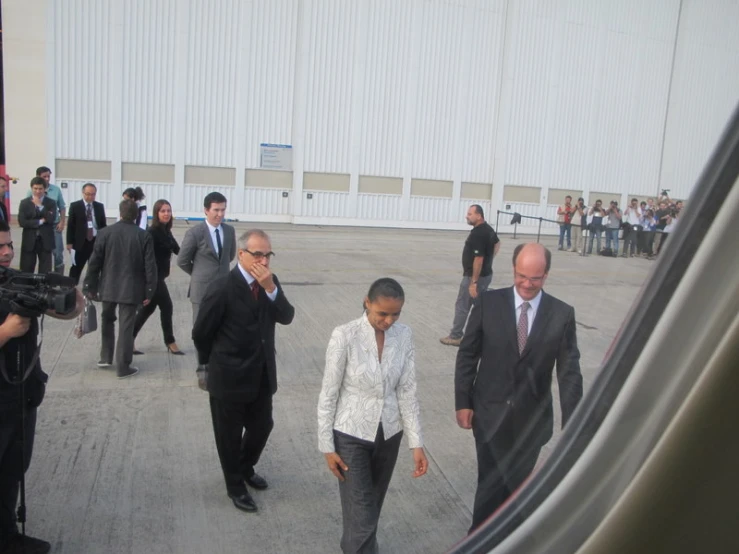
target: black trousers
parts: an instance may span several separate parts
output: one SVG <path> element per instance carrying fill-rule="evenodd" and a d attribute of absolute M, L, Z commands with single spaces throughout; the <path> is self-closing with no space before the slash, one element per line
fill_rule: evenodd
<path fill-rule="evenodd" d="M 401 432 L 386 440 L 380 424 L 374 442 L 360 439 L 334 430 L 335 450 L 350 470 L 344 473 L 345 480 L 339 483 L 340 496 L 342 509 L 343 531 L 341 542 L 342 551 L 346 554 L 375 554 L 378 550 L 376 535 L 381 510 L 397 459 L 400 444 L 403 433 Z"/>
<path fill-rule="evenodd" d="M 227 488 L 228 495 L 239 496 L 246 492 L 244 480 L 255 473 L 254 469 L 266 444 L 274 425 L 272 415 L 272 395 L 267 385 L 264 384 L 268 380 L 263 376 L 263 386 L 254 400 L 248 403 L 227 401 L 210 396 L 210 405 L 216 445 Z"/>
<path fill-rule="evenodd" d="M 0 544 L 3 544 L 8 537 L 18 532 L 16 524 L 16 508 L 18 499 L 20 480 L 30 464 L 35 434 L 37 408 L 27 408 L 25 416 L 25 449 L 24 458 L 25 466 L 21 462 L 21 422 L 20 413 L 0 413 Z"/>
<path fill-rule="evenodd" d="M 517 444 L 513 426 L 506 421 L 490 440 L 481 440 L 482 431 L 473 427 L 476 443 L 478 470 L 478 482 L 474 502 L 473 517 L 470 533 L 474 530 L 496 511 L 524 482 L 532 472 L 538 459 L 541 448 Z"/>
<path fill-rule="evenodd" d="M 31 249 L 26 249 L 24 244 L 22 244 L 20 266 L 20 271 L 32 273 L 36 270 L 36 261 L 38 257 L 38 273 L 42 274 L 51 272 L 52 268 L 52 251 L 44 249 L 42 237 L 37 235 Z"/>
<path fill-rule="evenodd" d="M 139 309 L 136 316 L 133 333 L 133 337 L 135 338 L 148 319 L 154 312 L 158 306 L 160 310 L 160 318 L 165 346 L 176 342 L 173 333 L 173 304 L 165 280 L 158 280 L 157 287 L 154 296 L 149 304 Z"/>
<path fill-rule="evenodd" d="M 75 284 L 79 284 L 80 277 L 84 269 L 85 265 L 91 256 L 93 252 L 95 241 L 94 237 L 92 241 L 85 240 L 81 249 L 75 249 L 75 254 L 74 265 L 71 266 L 69 276 L 75 280 Z"/>

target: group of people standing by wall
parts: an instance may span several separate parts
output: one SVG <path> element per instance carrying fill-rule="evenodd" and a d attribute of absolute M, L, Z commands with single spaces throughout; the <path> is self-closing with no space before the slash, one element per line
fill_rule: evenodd
<path fill-rule="evenodd" d="M 583 254 L 592 254 L 594 244 L 597 254 L 615 257 L 619 255 L 619 237 L 623 243 L 622 257 L 642 256 L 653 260 L 658 254 L 678 222 L 680 213 L 684 206 L 683 201 L 673 202 L 665 193 L 658 201 L 652 198 L 640 202 L 637 198 L 633 198 L 625 209 L 619 208 L 617 201 L 610 201 L 607 208 L 599 198 L 589 208 L 585 203 L 584 199 L 580 197 L 574 205 L 571 196 L 565 196 L 565 202 L 557 208 L 557 221 L 559 225 L 559 234 L 558 249 Z M 605 238 L 605 248 L 601 249 L 603 235 Z"/>

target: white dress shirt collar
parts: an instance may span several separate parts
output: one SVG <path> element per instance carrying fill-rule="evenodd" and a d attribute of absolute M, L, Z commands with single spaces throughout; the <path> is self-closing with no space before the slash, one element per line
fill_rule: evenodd
<path fill-rule="evenodd" d="M 216 229 L 217 229 L 222 232 L 222 228 L 220 224 L 217 227 L 213 226 L 206 220 L 207 221 L 205 221 L 211 235 L 214 235 Z"/>
<path fill-rule="evenodd" d="M 540 290 L 536 297 L 529 301 L 529 309 L 527 314 L 528 320 L 528 333 L 530 334 L 542 297 L 542 291 Z M 520 296 L 514 286 L 513 288 L 516 323 L 519 320 L 521 312 L 521 306 L 525 300 Z"/>
<path fill-rule="evenodd" d="M 242 267 L 240 263 L 236 263 L 241 273 L 244 277 L 246 280 L 248 285 L 251 287 L 252 282 L 256 279 L 250 274 Z"/>

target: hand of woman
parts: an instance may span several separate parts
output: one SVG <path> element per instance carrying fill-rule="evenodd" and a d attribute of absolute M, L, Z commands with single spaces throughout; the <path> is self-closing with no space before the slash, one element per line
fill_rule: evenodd
<path fill-rule="evenodd" d="M 343 473 L 349 469 L 340 457 L 336 452 L 324 453 L 328 466 L 330 470 L 342 483 L 345 479 Z"/>
<path fill-rule="evenodd" d="M 415 467 L 413 474 L 412 474 L 414 478 L 422 476 L 426 474 L 428 469 L 428 463 L 423 447 L 413 448 L 413 455 Z"/>

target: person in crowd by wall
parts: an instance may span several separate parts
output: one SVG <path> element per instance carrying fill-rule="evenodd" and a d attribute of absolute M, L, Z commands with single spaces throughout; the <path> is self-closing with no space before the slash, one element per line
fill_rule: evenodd
<path fill-rule="evenodd" d="M 19 225 L 23 228 L 22 238 L 20 267 L 21 271 L 33 273 L 35 271 L 37 258 L 39 273 L 47 273 L 52 271 L 52 253 L 55 247 L 55 220 L 57 212 L 56 202 L 46 195 L 47 182 L 41 177 L 34 177 L 30 182 L 31 196 L 24 199 L 20 202 L 18 216 Z"/>
<path fill-rule="evenodd" d="M 622 257 L 633 257 L 637 251 L 637 239 L 642 230 L 642 223 L 641 225 L 642 214 L 637 197 L 632 199 L 630 205 L 623 211 L 623 220 L 626 225 L 624 227 L 624 243 Z"/>
<path fill-rule="evenodd" d="M 492 263 L 500 248 L 500 241 L 496 233 L 489 224 L 485 221 L 483 208 L 479 205 L 475 204 L 468 209 L 466 216 L 467 224 L 473 227 L 465 243 L 462 255 L 463 275 L 459 288 L 455 306 L 455 313 L 452 328 L 448 336 L 440 339 L 440 343 L 451 346 L 459 346 L 472 302 L 479 294 L 487 289 L 493 277 Z"/>
<path fill-rule="evenodd" d="M 97 187 L 92 183 L 86 183 L 82 188 L 82 199 L 71 203 L 69 207 L 69 217 L 66 233 L 66 246 L 71 256 L 74 251 L 69 276 L 78 284 L 83 270 L 93 251 L 97 233 L 107 225 L 104 205 L 96 200 Z"/>
<path fill-rule="evenodd" d="M 236 237 L 234 228 L 224 222 L 228 199 L 219 192 L 212 192 L 204 197 L 205 221 L 191 227 L 185 234 L 176 264 L 191 277 L 188 295 L 192 305 L 193 323 L 197 318 L 200 305 L 210 283 L 214 280 L 229 274 L 230 263 L 236 255 Z M 196 371 L 199 387 L 203 390 L 207 390 L 207 376 L 203 368 L 199 366 Z"/>
<path fill-rule="evenodd" d="M 178 255 L 180 248 L 172 233 L 173 217 L 171 205 L 167 200 L 161 199 L 154 202 L 152 224 L 148 230 L 152 237 L 154 252 L 157 268 L 157 284 L 155 294 L 150 303 L 139 310 L 136 317 L 133 333 L 134 340 L 147 320 L 159 306 L 161 325 L 165 345 L 170 353 L 176 355 L 185 355 L 176 344 L 173 329 L 173 303 L 165 280 L 170 275 L 170 262 L 172 254 Z M 134 355 L 144 353 L 134 348 Z"/>
<path fill-rule="evenodd" d="M 53 223 L 55 227 L 54 231 L 53 270 L 56 273 L 63 274 L 65 269 L 64 258 L 64 239 L 63 234 L 66 223 L 66 203 L 61 189 L 50 182 L 52 173 L 50 169 L 44 165 L 36 169 L 36 176 L 42 178 L 46 185 L 46 195 L 56 203 L 57 209 Z M 27 197 L 32 196 L 29 190 Z"/>
<path fill-rule="evenodd" d="M 616 257 L 618 255 L 619 241 L 619 234 L 622 218 L 622 214 L 617 201 L 611 201 L 610 205 L 606 212 L 607 217 L 605 226 L 606 236 L 606 248 L 611 250 L 612 256 Z"/>
<path fill-rule="evenodd" d="M 455 406 L 457 424 L 464 429 L 472 429 L 477 450 L 478 480 L 473 509 L 472 532 L 493 514 L 526 479 L 535 467 L 540 451 L 553 435 L 552 377 L 555 361 L 563 425 L 567 424 L 583 394 L 574 308 L 542 291 L 551 266 L 551 253 L 542 244 L 518 244 L 513 253 L 513 286 L 485 292 L 472 309 L 467 329 L 457 355 L 455 375 Z"/>
<path fill-rule="evenodd" d="M 583 230 L 585 228 L 587 217 L 587 208 L 584 199 L 580 197 L 577 202 L 572 213 L 571 227 L 572 239 L 572 247 L 568 250 L 571 252 L 580 252 L 584 249 Z"/>
<path fill-rule="evenodd" d="M 642 229 L 642 239 L 641 254 L 646 257 L 652 256 L 653 246 L 657 221 L 654 210 L 646 209 L 641 221 Z"/>
<path fill-rule="evenodd" d="M 137 205 L 138 213 L 136 223 L 142 230 L 147 230 L 148 226 L 148 215 L 146 203 L 145 201 L 146 197 L 142 188 L 137 186 L 134 190 L 134 199 Z"/>
<path fill-rule="evenodd" d="M 6 176 L 0 175 L 0 221 L 4 221 L 9 223 L 9 214 L 5 202 L 6 197 L 8 188 L 8 180 Z"/>
<path fill-rule="evenodd" d="M 558 207 L 557 216 L 557 221 L 560 227 L 560 233 L 559 237 L 558 250 L 565 250 L 564 241 L 566 236 L 567 249 L 572 249 L 571 238 L 572 217 L 575 209 L 572 205 L 572 196 L 566 195 L 564 204 L 563 204 Z"/>
<path fill-rule="evenodd" d="M 602 206 L 602 200 L 598 199 L 588 213 L 588 227 L 590 231 L 590 234 L 587 253 L 592 255 L 594 239 L 596 242 L 596 253 L 601 252 L 601 238 L 604 228 L 604 222 L 606 215 L 606 213 Z"/>
<path fill-rule="evenodd" d="M 653 257 L 660 252 L 662 241 L 665 239 L 664 230 L 668 222 L 671 212 L 668 208 L 668 202 L 662 198 L 658 204 L 659 208 L 656 212 L 655 216 L 657 220 L 656 229 L 655 240 L 653 252 Z"/>
<path fill-rule="evenodd" d="M 88 297 L 102 302 L 101 326 L 101 351 L 98 367 L 109 367 L 115 362 L 118 379 L 134 376 L 139 369 L 131 365 L 134 345 L 133 332 L 137 308 L 142 305 L 146 307 L 153 298 L 157 283 L 157 270 L 151 234 L 140 229 L 135 223 L 138 210 L 134 201 L 124 199 L 119 206 L 120 220 L 114 224 L 101 229 L 96 238 L 92 255 L 89 261 L 83 289 Z M 120 319 L 117 344 L 115 340 L 115 320 Z"/>
<path fill-rule="evenodd" d="M 224 276 L 212 276 L 193 327 L 192 336 L 201 366 L 206 366 L 208 374 L 207 386 L 216 445 L 228 495 L 236 508 L 248 512 L 255 512 L 258 508 L 245 485 L 258 490 L 268 489 L 268 481 L 254 471 L 273 427 L 272 399 L 277 389 L 275 346 L 275 324 L 287 325 L 292 322 L 295 311 L 287 299 L 278 278 L 270 270 L 270 260 L 274 255 L 269 237 L 263 230 L 253 229 L 240 236 L 238 243 L 238 262 L 235 268 Z"/>
<path fill-rule="evenodd" d="M 326 353 L 326 363 L 318 406 L 318 447 L 325 457 L 329 470 L 338 478 L 344 531 L 340 542 L 343 553 L 374 553 L 378 552 L 377 533 L 379 517 L 396 462 L 403 433 L 407 435 L 414 461 L 413 477 L 420 477 L 427 472 L 428 464 L 423 447 L 414 360 L 414 346 L 410 328 L 398 322 L 404 302 L 404 291 L 398 282 L 388 277 L 373 282 L 364 300 L 365 312 L 361 317 L 334 329 Z"/>

